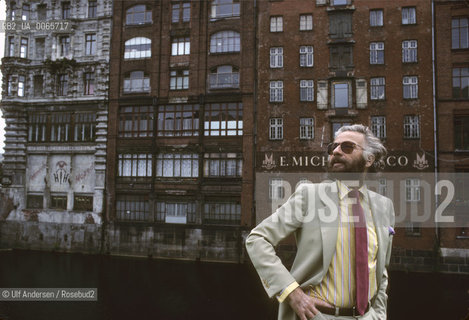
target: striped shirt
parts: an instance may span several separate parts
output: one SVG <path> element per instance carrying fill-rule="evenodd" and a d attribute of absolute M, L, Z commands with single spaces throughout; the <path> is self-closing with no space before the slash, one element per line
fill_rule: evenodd
<path fill-rule="evenodd" d="M 356 288 L 355 279 L 355 244 L 354 240 L 355 232 L 352 218 L 352 205 L 347 196 L 350 190 L 346 185 L 338 181 L 339 199 L 339 211 L 340 219 L 336 247 L 336 251 L 326 274 L 321 283 L 313 288 L 313 295 L 337 307 L 353 307 L 355 304 L 355 292 Z M 369 202 L 368 193 L 364 185 L 359 189 L 360 193 L 360 203 L 363 208 L 367 223 L 368 249 L 369 285 L 369 301 L 375 295 L 377 290 L 376 269 L 378 246 L 378 242 Z"/>

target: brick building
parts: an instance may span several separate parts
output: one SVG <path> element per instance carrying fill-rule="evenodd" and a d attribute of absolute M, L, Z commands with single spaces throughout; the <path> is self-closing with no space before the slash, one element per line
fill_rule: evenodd
<path fill-rule="evenodd" d="M 10 220 L 69 223 L 93 221 L 99 224 L 103 213 L 104 181 L 106 162 L 107 104 L 110 34 L 112 2 L 103 0 L 91 0 L 81 4 L 74 1 L 55 2 L 51 1 L 7 1 L 7 19 L 11 25 L 16 25 L 16 29 L 7 30 L 5 36 L 5 56 L 2 60 L 3 86 L 1 106 L 6 123 L 4 163 L 3 190 L 13 201 L 16 209 L 8 215 Z M 59 22 L 58 28 L 51 30 L 53 21 Z M 70 247 L 70 237 L 61 243 Z"/>
<path fill-rule="evenodd" d="M 255 13 L 252 1 L 174 1 L 165 0 L 157 2 L 116 1 L 114 5 L 110 81 L 110 106 L 107 173 L 107 217 L 123 235 L 131 222 L 149 226 L 159 247 L 153 254 L 172 255 L 171 249 L 166 253 L 156 252 L 166 245 L 174 247 L 188 241 L 210 242 L 213 247 L 218 245 L 212 241 L 229 242 L 221 229 L 234 230 L 240 226 L 250 224 L 253 207 L 253 138 L 255 70 Z M 115 237 L 113 250 L 117 251 L 126 242 L 125 237 Z"/>
<path fill-rule="evenodd" d="M 453 214 L 457 217 L 467 217 L 469 205 L 469 198 L 467 190 L 469 183 L 468 175 L 469 171 L 469 50 L 468 33 L 469 7 L 465 1 L 435 1 L 435 40 L 437 107 L 439 172 L 442 177 L 447 173 L 455 173 L 448 176 L 456 182 L 455 197 L 452 203 Z M 442 249 L 446 271 L 458 271 L 457 266 L 454 262 L 464 263 L 469 251 L 469 225 L 466 219 L 456 219 L 456 228 L 441 227 L 439 231 L 440 241 L 439 245 Z"/>
<path fill-rule="evenodd" d="M 413 202 L 423 211 L 423 201 L 420 197 L 420 185 L 423 172 L 433 173 L 434 145 L 432 85 L 432 15 L 430 1 L 380 1 L 319 0 L 315 1 L 259 1 L 258 103 L 256 159 L 256 173 L 297 172 L 300 178 L 309 178 L 308 173 L 322 173 L 326 163 L 325 146 L 333 140 L 333 134 L 342 124 L 365 123 L 383 140 L 389 151 L 384 172 L 394 179 L 394 187 L 384 178 L 379 180 L 378 192 L 393 188 L 396 194 L 405 189 L 405 196 L 395 203 L 397 214 L 400 210 L 399 203 L 408 208 Z M 395 263 L 405 263 L 407 253 L 419 252 L 424 256 L 434 249 L 435 230 L 406 219 L 393 242 L 396 249 Z M 274 177 L 263 187 L 271 189 L 269 198 L 284 197 L 283 191 L 275 191 L 278 178 Z M 400 189 L 398 181 L 405 181 L 405 185 Z"/>

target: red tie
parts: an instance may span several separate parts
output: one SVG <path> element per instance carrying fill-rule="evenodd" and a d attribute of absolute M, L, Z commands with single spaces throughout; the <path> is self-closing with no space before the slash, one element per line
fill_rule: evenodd
<path fill-rule="evenodd" d="M 368 301 L 369 274 L 368 265 L 368 256 L 367 233 L 366 222 L 363 209 L 360 203 L 359 191 L 355 189 L 348 194 L 351 199 L 356 199 L 355 204 L 352 205 L 352 213 L 356 220 L 354 224 L 355 228 L 355 245 L 356 287 L 356 307 L 359 314 L 362 315 L 365 313 L 367 307 Z"/>

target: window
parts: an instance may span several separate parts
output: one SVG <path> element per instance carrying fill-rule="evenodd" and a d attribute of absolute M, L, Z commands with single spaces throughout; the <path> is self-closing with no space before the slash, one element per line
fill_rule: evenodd
<path fill-rule="evenodd" d="M 417 62 L 417 40 L 408 40 L 402 42 L 402 62 L 405 63 L 412 63 Z"/>
<path fill-rule="evenodd" d="M 85 37 L 85 54 L 88 55 L 95 55 L 96 53 L 96 34 L 86 34 Z"/>
<path fill-rule="evenodd" d="M 227 224 L 236 225 L 240 223 L 241 217 L 241 204 L 238 202 L 208 202 L 204 204 L 204 223 L 211 224 Z"/>
<path fill-rule="evenodd" d="M 211 36 L 210 45 L 210 53 L 236 52 L 240 52 L 240 33 L 233 31 L 222 31 L 217 33 L 216 33 Z"/>
<path fill-rule="evenodd" d="M 383 9 L 373 9 L 375 10 L 370 10 L 370 26 L 372 27 L 376 27 L 383 26 Z"/>
<path fill-rule="evenodd" d="M 204 128 L 204 136 L 243 136 L 243 108 L 242 103 L 214 103 L 205 105 Z"/>
<path fill-rule="evenodd" d="M 283 185 L 283 179 L 281 178 L 272 178 L 270 179 L 269 180 L 269 199 L 274 200 L 276 200 L 283 199 L 285 195 L 285 189 Z"/>
<path fill-rule="evenodd" d="M 94 94 L 95 84 L 95 76 L 93 72 L 86 72 L 83 74 L 84 86 L 84 94 L 87 95 L 92 95 Z"/>
<path fill-rule="evenodd" d="M 174 38 L 172 41 L 172 47 L 171 54 L 172 56 L 183 55 L 189 55 L 190 53 L 190 38 L 188 37 L 183 37 L 181 38 Z"/>
<path fill-rule="evenodd" d="M 370 64 L 384 64 L 384 42 L 373 42 L 371 43 L 370 44 Z"/>
<path fill-rule="evenodd" d="M 405 25 L 416 24 L 416 8 L 414 7 L 404 7 L 406 8 L 402 8 L 402 24 Z"/>
<path fill-rule="evenodd" d="M 283 17 L 281 16 L 274 16 L 270 18 L 270 32 L 283 32 Z"/>
<path fill-rule="evenodd" d="M 199 155 L 194 153 L 158 153 L 156 159 L 156 177 L 174 177 L 193 178 L 197 178 L 199 175 Z"/>
<path fill-rule="evenodd" d="M 309 140 L 314 139 L 314 118 L 300 118 L 300 139 L 307 139 Z"/>
<path fill-rule="evenodd" d="M 403 79 L 403 98 L 406 99 L 417 99 L 418 97 L 418 77 L 416 76 L 405 76 Z"/>
<path fill-rule="evenodd" d="M 25 77 L 23 76 L 18 76 L 18 88 L 17 95 L 20 97 L 24 97 L 25 93 Z"/>
<path fill-rule="evenodd" d="M 62 2 L 61 7 L 62 5 L 62 19 L 69 19 L 70 17 L 71 9 L 70 2 Z"/>
<path fill-rule="evenodd" d="M 270 118 L 269 137 L 270 140 L 283 140 L 283 119 L 281 118 Z"/>
<path fill-rule="evenodd" d="M 380 178 L 382 179 L 378 179 L 378 187 L 377 192 L 381 195 L 386 196 L 387 194 L 387 180 L 384 178 Z"/>
<path fill-rule="evenodd" d="M 12 21 L 16 19 L 17 15 L 17 10 L 16 3 L 14 2 L 10 2 L 10 20 Z"/>
<path fill-rule="evenodd" d="M 74 141 L 81 142 L 90 142 L 95 140 L 96 134 L 96 113 L 78 113 L 74 115 L 74 121 L 73 125 L 74 129 Z"/>
<path fill-rule="evenodd" d="M 331 0 L 331 5 L 336 6 L 341 6 L 349 4 L 349 1 L 351 0 Z"/>
<path fill-rule="evenodd" d="M 43 75 L 34 75 L 33 78 L 34 96 L 38 97 L 43 95 Z"/>
<path fill-rule="evenodd" d="M 313 55 L 313 46 L 301 46 L 300 49 L 300 66 L 303 67 L 312 67 L 314 62 Z"/>
<path fill-rule="evenodd" d="M 406 179 L 405 182 L 406 197 L 406 201 L 411 202 L 412 202 L 420 201 L 420 180 L 418 179 L 413 178 L 409 179 Z"/>
<path fill-rule="evenodd" d="M 189 104 L 185 105 L 174 105 L 158 106 L 158 112 L 157 135 L 166 137 L 179 136 L 199 136 L 199 105 L 192 105 Z"/>
<path fill-rule="evenodd" d="M 8 39 L 8 56 L 13 57 L 15 54 L 15 40 L 14 36 L 9 36 Z"/>
<path fill-rule="evenodd" d="M 28 141 L 31 142 L 45 142 L 46 140 L 46 135 L 47 115 L 45 114 L 30 114 L 28 120 Z"/>
<path fill-rule="evenodd" d="M 69 55 L 70 51 L 70 37 L 68 36 L 63 36 L 59 37 L 59 46 L 60 50 L 59 55 L 63 57 Z"/>
<path fill-rule="evenodd" d="M 332 141 L 335 137 L 336 133 L 341 127 L 346 126 L 348 126 L 352 124 L 348 122 L 332 122 Z"/>
<path fill-rule="evenodd" d="M 45 51 L 45 38 L 36 38 L 35 41 L 35 58 L 38 59 L 44 59 Z"/>
<path fill-rule="evenodd" d="M 67 196 L 65 195 L 51 195 L 50 200 L 51 200 L 50 204 L 50 208 L 53 209 L 67 210 Z"/>
<path fill-rule="evenodd" d="M 28 58 L 28 39 L 26 38 L 21 38 L 20 53 L 20 57 L 23 58 Z"/>
<path fill-rule="evenodd" d="M 135 5 L 127 10 L 126 13 L 126 25 L 138 25 L 143 24 L 152 23 L 152 12 L 150 7 L 145 5 Z"/>
<path fill-rule="evenodd" d="M 238 0 L 213 0 L 211 6 L 211 18 L 214 19 L 224 18 L 231 17 L 236 17 L 240 16 L 240 1 Z"/>
<path fill-rule="evenodd" d="M 210 75 L 209 80 L 209 85 L 211 89 L 232 88 L 239 88 L 239 73 L 237 68 L 230 65 L 225 65 L 223 66 L 219 66 L 215 69 L 213 69 Z"/>
<path fill-rule="evenodd" d="M 37 12 L 38 20 L 43 21 L 41 20 L 46 20 L 47 16 L 47 5 L 45 4 L 38 4 L 37 7 Z"/>
<path fill-rule="evenodd" d="M 119 137 L 133 137 L 131 138 L 140 137 L 149 137 L 153 136 L 154 111 L 152 107 L 148 106 L 128 106 L 119 108 Z"/>
<path fill-rule="evenodd" d="M 314 81 L 312 80 L 300 80 L 300 101 L 314 101 Z"/>
<path fill-rule="evenodd" d="M 205 153 L 204 156 L 204 168 L 203 166 L 204 177 L 242 177 L 242 153 Z"/>
<path fill-rule="evenodd" d="M 310 14 L 306 15 L 300 15 L 300 31 L 305 31 L 312 30 L 313 28 L 313 16 Z"/>
<path fill-rule="evenodd" d="M 386 118 L 383 116 L 372 116 L 371 119 L 371 129 L 374 135 L 379 138 L 381 139 L 385 139 L 386 137 Z"/>
<path fill-rule="evenodd" d="M 71 113 L 54 113 L 50 115 L 50 141 L 55 142 L 66 142 L 70 141 L 70 133 Z"/>
<path fill-rule="evenodd" d="M 76 194 L 75 193 L 74 198 L 73 210 L 80 211 L 93 211 L 93 196 L 78 195 Z"/>
<path fill-rule="evenodd" d="M 283 81 L 270 81 L 270 102 L 283 102 Z"/>
<path fill-rule="evenodd" d="M 405 228 L 406 236 L 420 236 L 421 234 L 421 229 L 420 224 L 421 223 L 408 221 L 406 224 Z"/>
<path fill-rule="evenodd" d="M 182 224 L 191 223 L 195 223 L 196 213 L 196 207 L 197 207 L 195 202 L 162 202 L 158 201 L 156 204 L 156 209 L 157 221 L 163 221 L 167 223 L 173 223 Z"/>
<path fill-rule="evenodd" d="M 350 92 L 348 83 L 334 83 L 333 86 L 333 104 L 334 108 L 349 108 L 350 106 L 350 98 L 349 94 Z"/>
<path fill-rule="evenodd" d="M 329 15 L 329 34 L 330 38 L 335 39 L 342 39 L 352 37 L 353 34 L 352 29 L 352 13 L 341 12 L 339 13 L 334 13 Z"/>
<path fill-rule="evenodd" d="M 143 71 L 132 71 L 125 76 L 124 81 L 124 87 L 123 89 L 124 93 L 130 93 L 149 92 L 150 90 L 150 79 L 148 74 L 147 74 Z"/>
<path fill-rule="evenodd" d="M 88 3 L 88 18 L 96 18 L 97 12 L 97 1 L 93 1 L 89 0 Z"/>
<path fill-rule="evenodd" d="M 283 66 L 283 47 L 272 47 L 274 48 L 270 48 L 270 67 L 273 68 L 282 68 Z"/>
<path fill-rule="evenodd" d="M 469 25 L 467 17 L 458 17 L 452 19 L 452 49 L 465 49 L 469 48 Z"/>
<path fill-rule="evenodd" d="M 376 78 L 371 78 L 370 81 L 370 96 L 371 100 L 384 100 L 385 98 L 385 78 L 383 77 L 378 77 Z"/>
<path fill-rule="evenodd" d="M 68 81 L 69 79 L 68 74 L 59 74 L 57 77 L 57 95 L 60 96 L 64 96 L 68 94 Z"/>
<path fill-rule="evenodd" d="M 455 116 L 454 121 L 454 148 L 457 150 L 469 150 L 469 116 L 465 115 L 458 115 L 460 116 Z"/>
<path fill-rule="evenodd" d="M 118 177 L 152 177 L 152 154 L 145 154 L 118 154 Z"/>
<path fill-rule="evenodd" d="M 27 195 L 27 208 L 32 209 L 43 209 L 43 195 Z"/>
<path fill-rule="evenodd" d="M 12 95 L 13 83 L 12 75 L 7 75 L 7 95 L 10 96 Z"/>
<path fill-rule="evenodd" d="M 24 3 L 22 7 L 22 20 L 25 21 L 30 19 L 30 5 L 25 3 Z"/>
<path fill-rule="evenodd" d="M 330 46 L 330 67 L 335 69 L 344 70 L 348 67 L 352 67 L 353 65 L 353 61 L 352 48 L 351 46 L 335 45 L 334 46 Z"/>
<path fill-rule="evenodd" d="M 406 115 L 408 116 L 404 116 L 404 138 L 412 139 L 416 139 L 420 138 L 420 131 L 419 116 L 413 115 Z"/>
<path fill-rule="evenodd" d="M 458 68 L 453 68 L 452 73 L 452 94 L 453 98 L 469 99 L 469 68 L 467 67 L 456 67 Z"/>
<path fill-rule="evenodd" d="M 177 90 L 188 89 L 189 87 L 189 70 L 172 70 L 174 71 L 170 71 L 170 90 Z"/>
<path fill-rule="evenodd" d="M 141 37 L 137 37 L 126 41 L 125 46 L 124 59 L 142 59 L 151 57 L 151 40 L 147 38 Z"/>
<path fill-rule="evenodd" d="M 116 200 L 116 218 L 120 221 L 148 221 L 150 217 L 150 205 L 148 200 L 145 196 L 135 195 L 117 195 Z"/>
<path fill-rule="evenodd" d="M 173 3 L 172 6 L 172 23 L 185 22 L 189 22 L 190 20 L 190 3 L 188 2 L 184 2 L 182 3 Z"/>

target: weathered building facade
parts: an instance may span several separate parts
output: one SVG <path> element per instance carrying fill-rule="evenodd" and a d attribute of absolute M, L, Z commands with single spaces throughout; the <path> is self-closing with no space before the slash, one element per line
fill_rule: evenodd
<path fill-rule="evenodd" d="M 109 74 L 109 63 L 111 28 L 112 1 L 100 0 L 83 2 L 73 1 L 54 2 L 50 1 L 7 1 L 7 21 L 16 26 L 16 30 L 7 30 L 5 37 L 5 56 L 2 60 L 3 85 L 1 106 L 6 123 L 3 189 L 13 202 L 15 207 L 6 220 L 45 223 L 101 224 L 104 210 L 104 187 L 105 180 Z M 58 240 L 61 246 L 70 247 L 71 235 Z M 51 235 L 43 233 L 43 238 Z"/>
<path fill-rule="evenodd" d="M 385 165 L 383 178 L 379 179 L 376 190 L 387 195 L 393 194 L 397 214 L 404 218 L 399 223 L 400 228 L 394 239 L 394 263 L 401 266 L 421 264 L 422 269 L 433 267 L 432 263 L 424 264 L 424 257 L 433 256 L 435 233 L 434 225 L 427 226 L 421 225 L 403 212 L 415 204 L 423 211 L 424 202 L 433 200 L 420 198 L 420 189 L 425 173 L 434 177 L 434 148 L 432 70 L 432 20 L 431 1 L 380 1 L 318 0 L 314 1 L 259 1 L 258 97 L 256 173 L 271 173 L 271 178 L 265 181 L 263 186 L 256 185 L 256 191 L 270 188 L 268 196 L 273 202 L 288 195 L 279 185 L 282 181 L 281 173 L 297 173 L 297 181 L 289 182 L 293 190 L 297 182 L 304 179 L 319 181 L 326 178 L 323 173 L 327 162 L 326 145 L 333 141 L 334 132 L 343 125 L 357 123 L 367 124 L 385 144 L 389 152 Z"/>
<path fill-rule="evenodd" d="M 110 236 L 107 250 L 114 252 L 130 251 L 137 254 L 168 257 L 237 260 L 242 252 L 240 227 L 250 225 L 253 208 L 253 167 L 255 83 L 255 18 L 254 1 L 175 1 L 163 0 L 156 2 L 115 1 L 114 5 L 111 59 L 109 129 L 107 155 L 107 218 L 109 222 Z"/>
<path fill-rule="evenodd" d="M 435 1 L 435 26 L 436 90 L 438 141 L 438 154 L 440 179 L 448 178 L 454 181 L 455 189 L 454 197 L 450 207 L 452 215 L 456 217 L 454 225 L 442 225 L 439 231 L 439 243 L 442 253 L 442 262 L 444 271 L 456 272 L 460 271 L 469 272 L 469 225 L 467 217 L 469 210 L 469 195 L 468 191 L 469 181 L 469 45 L 468 35 L 469 7 L 466 1 Z"/>

